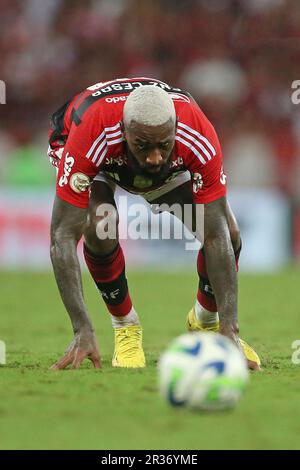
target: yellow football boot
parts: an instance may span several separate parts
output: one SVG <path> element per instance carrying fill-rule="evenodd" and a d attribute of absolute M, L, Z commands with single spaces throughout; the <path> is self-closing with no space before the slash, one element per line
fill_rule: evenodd
<path fill-rule="evenodd" d="M 187 319 L 187 327 L 188 331 L 205 331 L 218 332 L 219 328 L 219 321 L 218 321 L 207 326 L 201 325 L 197 320 L 194 307 L 193 307 L 188 314 Z"/>
<path fill-rule="evenodd" d="M 195 314 L 194 306 L 190 311 L 187 316 L 187 327 L 188 331 L 204 331 L 219 332 L 219 321 L 211 325 L 207 326 L 201 325 L 198 321 Z M 248 361 L 253 364 L 251 365 L 251 369 L 260 369 L 261 361 L 258 355 L 253 348 L 244 341 L 245 340 L 240 339 L 240 343 L 242 347 L 245 356 Z"/>
<path fill-rule="evenodd" d="M 142 344 L 142 328 L 138 325 L 133 326 L 121 327 L 115 328 L 115 348 L 113 357 L 112 362 L 112 367 L 139 368 L 145 367 L 145 358 L 143 349 Z"/>
<path fill-rule="evenodd" d="M 240 339 L 239 339 L 245 356 L 247 360 L 252 362 L 254 363 L 254 367 L 252 367 L 250 368 L 256 369 L 260 369 L 261 363 L 261 361 L 258 355 L 254 349 L 247 343 L 244 340 Z M 256 364 L 257 366 L 256 368 L 255 366 Z"/>

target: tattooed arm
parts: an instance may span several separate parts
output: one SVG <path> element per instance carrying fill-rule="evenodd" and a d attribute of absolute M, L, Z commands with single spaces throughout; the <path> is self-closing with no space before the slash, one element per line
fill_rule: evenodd
<path fill-rule="evenodd" d="M 231 339 L 238 344 L 238 340 L 237 335 L 239 330 L 238 326 L 237 309 L 237 298 L 238 294 L 236 264 L 226 216 L 226 198 L 224 197 L 211 203 L 205 204 L 204 221 L 204 244 L 206 264 L 209 278 L 217 303 L 220 322 L 220 332 Z"/>
<path fill-rule="evenodd" d="M 89 358 L 98 369 L 101 365 L 100 356 L 93 328 L 86 309 L 83 296 L 81 273 L 77 252 L 77 246 L 83 232 L 87 216 L 87 210 L 76 207 L 64 201 L 56 196 L 53 208 L 51 230 L 51 247 L 50 254 L 56 280 L 62 300 L 71 320 L 75 337 L 65 354 L 57 363 L 52 366 L 53 369 L 62 369 L 71 364 L 71 368 L 78 368 L 85 358 Z"/>

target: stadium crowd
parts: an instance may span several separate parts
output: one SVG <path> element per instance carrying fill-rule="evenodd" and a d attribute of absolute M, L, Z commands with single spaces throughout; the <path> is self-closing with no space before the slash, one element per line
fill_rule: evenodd
<path fill-rule="evenodd" d="M 300 12 L 298 0 L 44 0 L 0 0 L 1 21 L 0 40 L 1 71 L 0 79 L 5 81 L 7 89 L 7 104 L 0 106 L 0 184 L 43 185 L 50 183 L 52 176 L 46 160 L 46 134 L 50 113 L 77 92 L 89 85 L 116 77 L 133 76 L 152 76 L 190 91 L 216 127 L 223 147 L 226 170 L 230 175 L 231 184 L 238 186 L 264 187 L 277 186 L 295 202 L 300 203 L 300 107 L 291 102 L 292 82 L 300 78 Z"/>

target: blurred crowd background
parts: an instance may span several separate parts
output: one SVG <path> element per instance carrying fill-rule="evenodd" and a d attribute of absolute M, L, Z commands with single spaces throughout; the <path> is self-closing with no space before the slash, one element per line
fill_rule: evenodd
<path fill-rule="evenodd" d="M 292 82 L 300 78 L 300 4 L 298 0 L 0 0 L 1 27 L 0 32 L 0 79 L 5 81 L 7 89 L 7 104 L 0 106 L 0 186 L 10 186 L 44 188 L 53 185 L 54 176 L 46 157 L 49 116 L 58 107 L 80 90 L 94 83 L 118 77 L 135 76 L 152 76 L 190 91 L 215 126 L 220 138 L 230 185 L 235 188 L 271 189 L 285 197 L 292 212 L 290 232 L 292 253 L 300 252 L 300 107 L 291 102 Z"/>

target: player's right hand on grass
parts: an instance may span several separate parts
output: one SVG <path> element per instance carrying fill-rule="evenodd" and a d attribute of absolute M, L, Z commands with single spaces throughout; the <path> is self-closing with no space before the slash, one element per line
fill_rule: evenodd
<path fill-rule="evenodd" d="M 87 359 L 91 360 L 95 368 L 101 368 L 101 359 L 96 337 L 93 331 L 89 330 L 81 330 L 75 334 L 75 336 L 62 358 L 52 365 L 51 370 L 59 370 L 67 368 L 69 365 L 71 369 L 78 369 L 83 361 Z"/>

